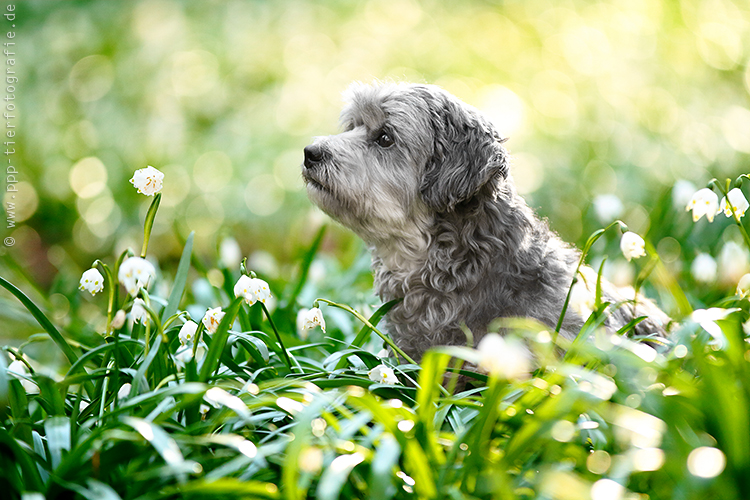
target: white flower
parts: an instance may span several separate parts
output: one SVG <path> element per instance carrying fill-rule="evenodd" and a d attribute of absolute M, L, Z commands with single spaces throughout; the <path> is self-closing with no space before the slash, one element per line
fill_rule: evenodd
<path fill-rule="evenodd" d="M 118 279 L 131 296 L 135 296 L 141 288 L 147 287 L 151 279 L 156 273 L 154 266 L 146 260 L 140 257 L 130 257 L 121 264 L 118 273 Z"/>
<path fill-rule="evenodd" d="M 507 379 L 526 378 L 530 372 L 530 361 L 528 351 L 516 340 L 508 340 L 496 333 L 488 333 L 481 340 L 476 349 L 479 355 L 478 367 L 492 375 Z"/>
<path fill-rule="evenodd" d="M 211 334 L 215 333 L 221 321 L 225 315 L 225 312 L 223 312 L 221 307 L 214 308 L 209 308 L 206 312 L 202 320 L 202 322 L 206 328 L 207 331 Z"/>
<path fill-rule="evenodd" d="M 389 384 L 391 385 L 396 384 L 399 382 L 393 370 L 386 366 L 381 364 L 368 372 L 369 379 L 375 382 L 385 384 Z"/>
<path fill-rule="evenodd" d="M 325 333 L 325 329 L 326 327 L 324 318 L 322 312 L 319 308 L 315 307 L 314 308 L 307 310 L 306 309 L 300 310 L 297 316 L 297 324 L 298 330 L 302 336 L 306 336 L 307 332 L 313 329 L 317 326 L 320 326 L 322 331 Z"/>
<path fill-rule="evenodd" d="M 219 249 L 219 259 L 222 266 L 229 269 L 234 269 L 238 267 L 242 258 L 242 251 L 237 241 L 233 238 L 224 238 L 221 242 Z"/>
<path fill-rule="evenodd" d="M 206 415 L 210 409 L 210 407 L 209 406 L 205 404 L 201 404 L 199 408 L 199 412 L 204 420 Z"/>
<path fill-rule="evenodd" d="M 126 314 L 124 310 L 118 310 L 113 319 L 112 320 L 111 327 L 116 330 L 121 328 L 124 326 L 126 318 Z"/>
<path fill-rule="evenodd" d="M 7 366 L 7 372 L 16 376 L 27 393 L 38 393 L 39 391 L 37 385 L 24 377 L 30 377 L 29 371 L 25 363 L 17 359 L 16 359 Z"/>
<path fill-rule="evenodd" d="M 185 345 L 181 345 L 177 350 L 175 354 L 175 358 L 178 362 L 178 366 L 183 366 L 191 360 L 193 359 L 193 354 L 194 344 Z M 201 341 L 196 348 L 195 357 L 196 363 L 200 364 L 206 353 L 206 344 Z"/>
<path fill-rule="evenodd" d="M 151 166 L 148 166 L 143 169 L 136 170 L 130 181 L 137 189 L 139 194 L 143 194 L 148 196 L 152 196 L 162 191 L 164 174 L 157 169 Z"/>
<path fill-rule="evenodd" d="M 694 222 L 697 222 L 704 214 L 710 223 L 714 220 L 714 216 L 718 213 L 719 209 L 718 197 L 710 188 L 703 188 L 696 192 L 686 207 L 686 211 L 692 210 Z"/>
<path fill-rule="evenodd" d="M 607 224 L 618 218 L 622 214 L 624 207 L 619 197 L 613 194 L 603 194 L 595 197 L 593 201 L 593 207 L 597 217 L 602 224 Z"/>
<path fill-rule="evenodd" d="M 623 254 L 629 262 L 633 258 L 638 258 L 646 255 L 645 248 L 645 242 L 639 235 L 631 231 L 627 231 L 622 236 L 620 246 Z"/>
<path fill-rule="evenodd" d="M 744 298 L 750 296 L 750 274 L 744 274 L 740 279 L 737 286 L 737 295 Z"/>
<path fill-rule="evenodd" d="M 181 328 L 178 335 L 181 345 L 190 345 L 194 339 L 198 326 L 195 322 L 188 320 L 190 321 L 185 322 Z"/>
<path fill-rule="evenodd" d="M 136 322 L 148 323 L 149 318 L 148 313 L 145 308 L 145 302 L 139 298 L 135 298 L 131 311 L 131 317 L 135 323 Z"/>
<path fill-rule="evenodd" d="M 714 282 L 717 276 L 718 265 L 715 259 L 707 253 L 700 253 L 694 260 L 691 266 L 691 273 L 695 280 L 706 283 Z"/>
<path fill-rule="evenodd" d="M 739 218 L 743 217 L 750 205 L 742 192 L 739 188 L 735 188 L 729 191 L 728 196 L 729 201 L 734 208 L 737 216 Z M 727 202 L 727 197 L 723 197 L 719 206 L 719 210 L 724 212 L 727 218 L 733 216 L 731 208 Z"/>
<path fill-rule="evenodd" d="M 126 383 L 122 385 L 118 391 L 117 396 L 118 400 L 127 398 L 130 394 L 131 390 L 132 387 L 130 383 Z"/>
<path fill-rule="evenodd" d="M 103 290 L 104 286 L 104 279 L 100 272 L 95 268 L 90 268 L 83 273 L 80 280 L 79 289 L 88 291 L 93 295 Z"/>
<path fill-rule="evenodd" d="M 258 278 L 251 278 L 246 275 L 242 275 L 235 285 L 234 292 L 236 297 L 243 297 L 247 304 L 252 306 L 257 300 L 264 304 L 271 295 L 268 283 Z"/>

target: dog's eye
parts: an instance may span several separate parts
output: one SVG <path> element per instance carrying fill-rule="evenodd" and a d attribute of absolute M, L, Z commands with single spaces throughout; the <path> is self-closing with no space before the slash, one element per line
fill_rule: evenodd
<path fill-rule="evenodd" d="M 384 131 L 382 131 L 376 139 L 375 141 L 380 147 L 385 148 L 392 146 L 395 142 L 391 135 Z"/>

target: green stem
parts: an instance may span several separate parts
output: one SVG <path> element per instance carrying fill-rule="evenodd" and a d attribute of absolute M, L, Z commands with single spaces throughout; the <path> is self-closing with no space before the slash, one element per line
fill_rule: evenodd
<path fill-rule="evenodd" d="M 285 363 L 290 371 L 294 371 L 292 363 L 290 358 L 284 345 L 280 335 L 275 325 L 269 312 L 264 303 L 260 302 L 262 308 L 275 334 L 280 346 Z"/>
<path fill-rule="evenodd" d="M 155 194 L 155 196 L 148 210 L 144 223 L 144 238 L 143 245 L 141 253 L 141 258 L 145 258 L 155 217 L 159 206 L 161 197 L 161 193 Z"/>
<path fill-rule="evenodd" d="M 365 318 L 359 313 L 347 305 L 336 303 L 326 299 L 318 298 L 315 302 L 323 302 L 329 305 L 345 310 L 354 316 L 360 321 L 371 329 L 396 353 L 404 358 L 408 362 L 411 364 L 418 364 L 399 348 L 396 345 L 390 338 L 381 332 Z"/>
<path fill-rule="evenodd" d="M 588 253 L 593 245 L 599 238 L 603 234 L 613 226 L 618 225 L 623 232 L 627 231 L 627 227 L 621 220 L 616 220 L 604 228 L 595 231 L 588 239 L 583 249 L 573 276 L 572 281 L 567 293 L 557 324 L 553 333 L 552 340 L 553 344 L 556 341 L 563 324 L 574 286 L 577 282 L 580 269 L 583 264 Z"/>
<path fill-rule="evenodd" d="M 108 297 L 107 320 L 105 332 L 105 336 L 110 335 L 112 321 L 114 312 L 114 307 L 116 287 L 111 271 L 107 265 L 98 259 L 93 263 L 92 267 L 99 267 L 103 272 L 108 290 Z"/>

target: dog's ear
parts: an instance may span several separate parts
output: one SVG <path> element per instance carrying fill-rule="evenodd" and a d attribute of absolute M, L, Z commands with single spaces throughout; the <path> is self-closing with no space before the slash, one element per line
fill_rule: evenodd
<path fill-rule="evenodd" d="M 431 117 L 434 133 L 434 147 L 432 156 L 428 159 L 420 188 L 423 201 L 434 210 L 438 212 L 452 211 L 459 204 L 468 200 L 482 192 L 482 188 L 491 183 L 492 188 L 502 178 L 507 177 L 509 168 L 506 152 L 502 145 L 504 141 L 490 124 L 477 112 L 450 98 L 440 96 L 437 108 L 433 110 Z"/>

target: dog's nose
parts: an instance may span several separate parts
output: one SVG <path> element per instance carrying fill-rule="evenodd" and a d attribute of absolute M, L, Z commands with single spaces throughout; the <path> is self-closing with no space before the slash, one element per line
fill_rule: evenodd
<path fill-rule="evenodd" d="M 304 156 L 305 154 L 304 165 L 308 168 L 314 168 L 324 161 L 326 155 L 326 151 L 321 145 L 317 144 L 312 144 L 304 148 Z"/>

